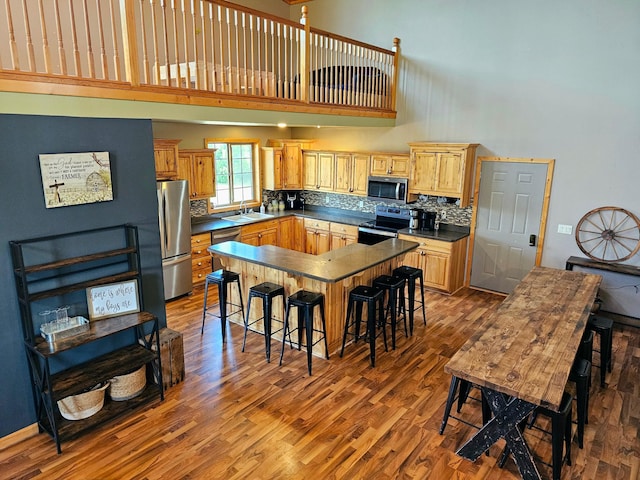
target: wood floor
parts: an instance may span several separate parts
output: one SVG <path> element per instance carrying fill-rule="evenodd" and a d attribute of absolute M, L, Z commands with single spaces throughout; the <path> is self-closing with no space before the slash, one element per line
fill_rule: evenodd
<path fill-rule="evenodd" d="M 367 346 L 363 343 L 348 347 L 343 358 L 334 353 L 329 361 L 314 357 L 312 378 L 307 375 L 305 352 L 286 350 L 283 366 L 279 368 L 275 352 L 271 364 L 265 363 L 263 337 L 249 333 L 246 351 L 241 353 L 242 328 L 234 324 L 229 328 L 227 344 L 222 346 L 219 321 L 208 322 L 203 336 L 199 333 L 202 292 L 168 303 L 168 325 L 184 334 L 186 381 L 168 390 L 165 399 L 144 412 L 130 415 L 62 445 L 63 453 L 58 456 L 51 437 L 42 434 L 0 451 L 0 478 L 23 479 L 456 479 L 515 479 L 520 477 L 511 458 L 502 471 L 495 463 L 501 452 L 501 443 L 474 463 L 459 458 L 454 452 L 473 432 L 473 428 L 451 419 L 443 436 L 438 433 L 450 379 L 442 367 L 472 333 L 478 320 L 502 300 L 488 293 L 466 290 L 452 297 L 427 292 L 427 328 L 419 316 L 413 338 L 398 337 L 398 349 L 386 353 L 380 345 L 375 369 L 369 366 Z M 638 479 L 640 467 L 640 331 L 631 327 L 616 327 L 614 334 L 614 365 L 605 390 L 594 380 L 584 450 L 573 443 L 572 466 L 563 467 L 562 479 Z M 536 456 L 550 461 L 550 441 L 547 435 L 532 429 L 525 435 Z M 460 415 L 473 422 L 480 422 L 478 402 L 468 401 Z M 550 479 L 550 467 L 539 464 L 542 474 Z"/>

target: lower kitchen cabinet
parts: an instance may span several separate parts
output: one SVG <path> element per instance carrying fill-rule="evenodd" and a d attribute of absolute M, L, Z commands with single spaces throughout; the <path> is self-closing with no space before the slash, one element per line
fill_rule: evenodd
<path fill-rule="evenodd" d="M 419 243 L 419 247 L 405 256 L 403 264 L 422 269 L 425 288 L 426 287 L 452 294 L 464 286 L 464 272 L 467 243 L 466 238 L 453 242 L 440 241 L 411 235 L 400 234 L 398 238 Z"/>
<path fill-rule="evenodd" d="M 278 246 L 284 248 L 304 252 L 305 248 L 304 222 L 303 218 L 294 216 L 280 218 L 278 234 Z"/>
<path fill-rule="evenodd" d="M 307 218 L 304 219 L 305 239 L 305 252 L 310 254 L 317 255 L 328 252 L 331 248 L 330 235 L 330 222 L 326 221 Z"/>
<path fill-rule="evenodd" d="M 192 234 L 191 241 L 192 269 L 192 284 L 195 286 L 204 283 L 207 274 L 212 271 L 212 258 L 207 249 L 211 244 L 211 233 L 209 232 L 193 235 Z"/>
<path fill-rule="evenodd" d="M 331 222 L 330 225 L 330 246 L 332 250 L 352 244 L 357 243 L 358 233 L 358 227 L 339 223 Z"/>
<path fill-rule="evenodd" d="M 269 245 L 278 245 L 278 226 L 279 220 L 275 219 L 266 221 L 254 223 L 249 225 L 242 226 L 240 241 L 254 246 Z"/>

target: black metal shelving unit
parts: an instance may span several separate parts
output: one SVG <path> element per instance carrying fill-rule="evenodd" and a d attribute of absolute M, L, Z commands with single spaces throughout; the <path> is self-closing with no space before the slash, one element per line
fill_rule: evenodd
<path fill-rule="evenodd" d="M 59 454 L 62 442 L 78 436 L 94 427 L 127 412 L 140 408 L 157 399 L 164 400 L 160 348 L 152 349 L 152 344 L 159 345 L 159 325 L 157 317 L 143 310 L 138 232 L 137 227 L 128 224 L 10 242 L 16 288 L 19 303 L 26 351 L 30 369 L 35 407 L 40 431 L 48 432 L 54 439 Z M 38 335 L 39 326 L 34 320 L 32 305 L 36 302 L 79 292 L 91 287 L 136 279 L 138 284 L 140 311 L 91 321 L 88 329 L 69 337 L 50 342 Z M 97 384 L 141 367 L 146 364 L 148 381 L 144 392 L 132 399 L 118 402 L 105 400 L 105 406 L 97 413 L 83 420 L 68 420 L 62 417 L 57 405 L 58 400 L 85 391 Z M 91 343 L 100 341 L 126 331 L 131 331 L 131 343 L 115 350 L 53 373 L 51 366 L 52 360 L 63 353 Z M 78 255 L 70 254 L 75 245 L 82 252 Z"/>

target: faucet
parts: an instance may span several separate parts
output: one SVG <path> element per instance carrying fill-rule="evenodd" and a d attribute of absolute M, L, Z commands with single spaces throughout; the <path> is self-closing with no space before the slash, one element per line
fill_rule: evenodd
<path fill-rule="evenodd" d="M 244 200 L 241 200 L 240 205 L 240 214 L 246 214 L 246 208 L 247 208 Z"/>

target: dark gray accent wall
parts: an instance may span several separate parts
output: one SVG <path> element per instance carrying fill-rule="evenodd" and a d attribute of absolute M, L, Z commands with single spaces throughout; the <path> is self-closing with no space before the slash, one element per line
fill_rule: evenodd
<path fill-rule="evenodd" d="M 23 345 L 21 325 L 8 241 L 129 223 L 139 226 L 143 280 L 144 309 L 158 316 L 162 326 L 166 326 L 157 212 L 157 203 L 151 120 L 77 118 L 18 115 L 0 115 L 0 394 L 0 438 L 36 422 L 29 372 Z M 45 205 L 38 156 L 45 153 L 92 152 L 90 151 L 109 151 L 114 201 L 47 209 Z M 78 355 L 88 355 L 86 349 Z"/>

